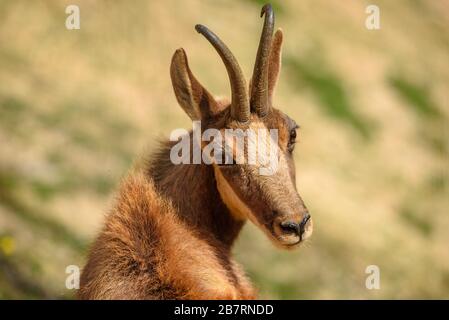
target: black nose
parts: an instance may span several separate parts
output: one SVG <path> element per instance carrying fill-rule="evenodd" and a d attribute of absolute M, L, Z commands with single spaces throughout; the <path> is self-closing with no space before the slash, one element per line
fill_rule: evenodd
<path fill-rule="evenodd" d="M 311 217 L 309 213 L 305 213 L 304 217 L 300 223 L 297 223 L 293 221 L 286 221 L 281 223 L 281 227 L 285 232 L 294 233 L 301 237 L 300 238 L 302 241 L 302 236 L 305 231 L 305 228 L 307 224 Z"/>
<path fill-rule="evenodd" d="M 294 233 L 298 235 L 301 240 L 302 240 L 302 235 L 304 234 L 307 223 L 310 219 L 310 215 L 307 211 L 299 224 L 293 221 L 285 221 L 281 223 L 281 227 L 285 232 Z"/>
<path fill-rule="evenodd" d="M 304 216 L 299 226 L 299 233 L 301 240 L 302 238 L 302 236 L 305 231 L 305 226 L 306 226 L 308 221 L 309 221 L 311 217 L 309 213 L 307 212 Z"/>
<path fill-rule="evenodd" d="M 297 223 L 292 221 L 286 221 L 281 223 L 281 227 L 285 232 L 292 233 L 299 235 L 300 231 L 300 224 Z"/>

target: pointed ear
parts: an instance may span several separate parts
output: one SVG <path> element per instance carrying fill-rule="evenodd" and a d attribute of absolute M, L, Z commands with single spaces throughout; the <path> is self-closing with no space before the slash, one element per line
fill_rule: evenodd
<path fill-rule="evenodd" d="M 213 97 L 198 81 L 193 75 L 189 67 L 187 57 L 185 52 L 182 48 L 177 50 L 172 57 L 170 71 L 172 83 L 177 101 L 183 109 L 192 120 L 199 120 L 207 118 L 214 113 L 217 108 L 217 103 Z"/>
<path fill-rule="evenodd" d="M 276 86 L 278 80 L 281 67 L 281 55 L 283 38 L 283 34 L 282 29 L 278 29 L 275 33 L 270 51 L 269 59 L 268 85 L 268 92 L 270 104 L 271 104 Z"/>

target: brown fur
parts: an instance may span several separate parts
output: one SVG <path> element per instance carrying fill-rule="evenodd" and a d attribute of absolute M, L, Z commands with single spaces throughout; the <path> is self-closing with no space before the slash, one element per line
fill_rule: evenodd
<path fill-rule="evenodd" d="M 180 49 L 173 54 L 171 74 L 175 94 L 180 105 L 193 120 L 202 120 L 202 129 L 215 128 L 222 130 L 226 128 L 254 129 L 259 128 L 278 129 L 279 168 L 272 176 L 262 176 L 257 173 L 257 166 L 242 164 L 226 166 L 199 164 L 188 164 L 174 165 L 169 156 L 173 142 L 164 143 L 161 147 L 143 167 L 135 170 L 123 181 L 114 206 L 107 218 L 103 229 L 92 247 L 81 277 L 81 287 L 77 296 L 82 299 L 250 299 L 256 297 L 255 290 L 247 279 L 241 268 L 231 257 L 232 247 L 247 218 L 262 229 L 273 242 L 283 248 L 291 248 L 305 239 L 281 228 L 281 223 L 293 221 L 298 224 L 308 212 L 296 190 L 293 152 L 292 132 L 296 132 L 296 123 L 286 115 L 274 108 L 263 119 L 252 113 L 249 123 L 241 123 L 231 118 L 229 101 L 215 99 L 195 78 L 189 68 L 184 50 Z M 270 56 L 269 98 L 270 104 L 279 73 L 282 34 L 279 30 L 275 36 Z M 312 226 L 310 220 L 306 234 L 310 235 Z"/>
<path fill-rule="evenodd" d="M 255 293 L 238 265 L 230 256 L 229 248 L 217 246 L 218 240 L 197 231 L 190 223 L 198 223 L 186 217 L 179 217 L 171 204 L 159 196 L 151 180 L 141 172 L 129 176 L 123 183 L 117 199 L 117 205 L 109 216 L 99 237 L 91 249 L 88 262 L 83 271 L 79 298 L 84 299 L 236 299 L 253 298 Z M 230 241 L 228 234 L 223 232 L 223 238 Z M 239 230 L 242 223 L 236 223 L 234 227 Z"/>

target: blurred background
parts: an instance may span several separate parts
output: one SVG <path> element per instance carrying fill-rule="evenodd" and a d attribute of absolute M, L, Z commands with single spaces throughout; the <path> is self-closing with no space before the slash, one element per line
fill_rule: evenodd
<path fill-rule="evenodd" d="M 296 151 L 298 189 L 313 215 L 315 227 L 312 239 L 306 247 L 296 251 L 278 251 L 256 227 L 248 224 L 235 247 L 235 254 L 259 289 L 262 298 L 288 299 L 431 298 L 449 298 L 449 198 L 448 193 L 449 105 L 449 1 L 381 1 L 291 0 L 272 1 L 276 15 L 276 26 L 284 29 L 283 67 L 275 101 L 277 105 L 301 125 L 299 142 Z M 179 127 L 190 128 L 192 124 L 176 102 L 169 78 L 170 57 L 179 46 L 186 49 L 193 72 L 215 95 L 229 95 L 230 89 L 224 66 L 211 46 L 194 29 L 195 23 L 203 23 L 216 32 L 235 53 L 247 77 L 251 75 L 262 24 L 259 14 L 264 0 L 230 1 L 12 1 L 0 0 L 0 298 L 74 298 L 74 291 L 65 288 L 66 265 L 83 266 L 88 247 L 101 227 L 104 215 L 112 205 L 114 191 L 135 160 L 155 147 L 157 139 L 166 139 L 172 130 Z M 80 6 L 81 30 L 67 30 L 65 7 L 71 4 Z M 371 3 L 380 7 L 380 31 L 365 28 L 366 8 Z M 365 286 L 367 265 L 377 265 L 380 269 L 380 290 L 368 290 Z"/>

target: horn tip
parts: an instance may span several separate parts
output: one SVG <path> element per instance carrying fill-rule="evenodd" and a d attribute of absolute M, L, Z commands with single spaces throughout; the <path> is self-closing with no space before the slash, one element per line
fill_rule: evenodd
<path fill-rule="evenodd" d="M 204 25 L 198 24 L 195 25 L 195 29 L 198 33 L 202 33 L 206 31 L 207 29 Z"/>
<path fill-rule="evenodd" d="M 261 12 L 260 17 L 263 17 L 264 14 L 268 12 L 272 11 L 272 7 L 270 3 L 266 3 L 268 4 L 265 4 L 262 8 Z"/>

